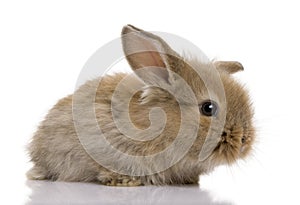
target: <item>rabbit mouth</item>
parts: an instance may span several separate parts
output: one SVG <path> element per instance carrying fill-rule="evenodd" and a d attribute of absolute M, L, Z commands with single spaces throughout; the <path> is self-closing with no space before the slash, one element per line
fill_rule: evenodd
<path fill-rule="evenodd" d="M 255 138 L 251 135 L 247 135 L 246 136 L 244 132 L 229 131 L 225 131 L 221 134 L 220 139 L 218 144 L 212 153 L 212 159 L 218 163 L 216 164 L 231 164 L 235 162 L 239 159 L 245 158 L 249 153 L 251 150 L 251 146 L 253 142 L 253 138 Z"/>
<path fill-rule="evenodd" d="M 242 158 L 246 153 L 248 146 L 248 144 L 249 138 L 243 135 L 243 133 L 236 133 L 228 131 L 224 131 L 220 136 L 220 140 L 213 152 L 213 155 L 216 160 L 221 162 L 222 164 L 226 163 L 227 164 L 231 164 L 233 163 L 240 158 Z"/>

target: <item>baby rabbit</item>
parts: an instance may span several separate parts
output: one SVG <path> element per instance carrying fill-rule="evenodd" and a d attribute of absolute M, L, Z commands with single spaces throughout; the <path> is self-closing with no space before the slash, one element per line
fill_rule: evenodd
<path fill-rule="evenodd" d="M 243 71 L 241 63 L 228 61 L 200 62 L 195 58 L 181 56 L 177 53 L 160 37 L 127 24 L 122 31 L 122 45 L 127 60 L 132 69 L 134 74 L 119 73 L 98 78 L 87 82 L 76 90 L 74 94 L 61 99 L 50 111 L 34 135 L 28 149 L 34 167 L 26 173 L 29 179 L 86 182 L 97 182 L 104 185 L 123 186 L 178 184 L 191 184 L 198 183 L 200 175 L 210 172 L 217 166 L 223 164 L 231 164 L 241 158 L 245 158 L 251 150 L 255 137 L 255 131 L 252 120 L 253 112 L 247 91 L 231 76 L 234 72 Z"/>

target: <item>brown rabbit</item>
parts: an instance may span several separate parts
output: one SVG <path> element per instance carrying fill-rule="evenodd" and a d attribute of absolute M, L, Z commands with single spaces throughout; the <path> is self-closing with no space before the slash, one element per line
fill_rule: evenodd
<path fill-rule="evenodd" d="M 223 164 L 230 164 L 241 158 L 246 157 L 251 150 L 255 135 L 252 119 L 253 113 L 247 91 L 230 75 L 244 69 L 239 62 L 220 61 L 203 63 L 194 58 L 184 58 L 171 49 L 164 40 L 155 35 L 127 24 L 122 31 L 122 40 L 124 53 L 135 75 L 121 73 L 92 80 L 85 83 L 75 93 L 60 100 L 49 112 L 44 121 L 40 125 L 29 146 L 29 153 L 34 166 L 27 174 L 28 179 L 97 182 L 107 185 L 125 186 L 199 183 L 199 175 L 212 171 L 214 167 Z M 212 151 L 201 158 L 201 152 L 209 147 Z M 94 109 L 87 109 L 92 105 Z"/>

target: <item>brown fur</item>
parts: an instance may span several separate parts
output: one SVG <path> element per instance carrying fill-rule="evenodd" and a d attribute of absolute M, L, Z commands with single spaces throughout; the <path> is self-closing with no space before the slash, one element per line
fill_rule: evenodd
<path fill-rule="evenodd" d="M 212 70 L 217 68 L 226 96 L 226 104 L 222 101 L 218 102 L 220 109 L 226 111 L 226 120 L 224 128 L 211 124 L 211 117 L 201 115 L 198 133 L 196 139 L 186 154 L 173 166 L 161 172 L 146 176 L 122 175 L 109 170 L 97 163 L 85 150 L 80 143 L 74 126 L 72 106 L 73 100 L 73 94 L 60 100 L 49 112 L 35 134 L 29 147 L 30 157 L 35 166 L 27 173 L 28 179 L 45 179 L 67 181 L 93 181 L 108 185 L 129 186 L 152 184 L 178 184 L 197 183 L 199 175 L 209 172 L 216 166 L 223 164 L 230 164 L 241 158 L 246 157 L 251 150 L 255 134 L 252 119 L 253 113 L 248 95 L 244 88 L 232 78 L 230 74 L 242 70 L 242 65 L 236 62 L 208 63 L 202 63 L 194 59 L 185 59 L 181 57 L 174 51 L 159 37 L 131 26 L 125 26 L 122 32 L 123 36 L 129 33 L 135 33 L 135 37 L 123 38 L 123 47 L 129 63 L 140 78 L 130 75 L 130 84 L 121 88 L 121 96 L 132 96 L 129 106 L 129 115 L 132 122 L 138 129 L 146 129 L 150 126 L 149 113 L 152 108 L 159 107 L 165 111 L 167 120 L 163 132 L 155 138 L 147 141 L 141 141 L 125 137 L 118 129 L 113 119 L 111 110 L 112 96 L 117 86 L 128 75 L 121 73 L 89 81 L 79 88 L 75 93 L 85 106 L 86 99 L 94 95 L 91 87 L 98 87 L 95 100 L 95 111 L 97 121 L 108 142 L 117 149 L 127 154 L 138 156 L 147 156 L 164 150 L 173 142 L 177 135 L 181 124 L 180 110 L 178 101 L 168 92 L 155 86 L 158 82 L 156 78 L 158 76 L 163 83 L 170 84 L 177 93 L 183 92 L 173 72 L 182 77 L 191 88 L 199 104 L 211 97 L 202 80 L 192 68 L 196 67 L 201 74 L 201 78 L 206 78 L 216 101 L 221 94 L 222 90 L 216 82 L 215 75 Z M 199 155 L 208 133 L 208 129 L 211 125 L 220 138 L 217 146 L 209 157 L 203 161 L 199 161 Z M 146 65 L 162 67 L 166 69 L 153 69 L 147 76 L 139 73 L 138 69 Z M 183 96 L 180 101 L 192 115 L 195 110 L 189 103 L 189 96 Z M 86 137 L 93 144 L 92 129 L 89 123 L 90 119 L 86 119 Z M 142 84 L 144 90 L 134 93 L 130 90 L 131 84 Z M 136 44 L 153 51 L 134 54 Z M 199 126 L 191 119 L 190 126 Z M 169 52 L 163 55 L 159 52 Z M 128 171 L 134 167 L 127 167 Z M 140 136 L 145 139 L 148 136 Z M 156 45 L 162 46 L 157 49 Z"/>

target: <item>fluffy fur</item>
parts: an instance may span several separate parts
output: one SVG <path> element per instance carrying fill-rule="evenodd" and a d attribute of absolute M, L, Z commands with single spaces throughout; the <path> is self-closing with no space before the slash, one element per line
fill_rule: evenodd
<path fill-rule="evenodd" d="M 172 72 L 182 77 L 188 84 L 195 95 L 199 105 L 204 101 L 211 98 L 202 80 L 192 68 L 196 68 L 207 81 L 220 110 L 226 112 L 225 127 L 216 126 L 211 130 L 219 136 L 218 145 L 210 156 L 203 161 L 199 161 L 199 154 L 205 139 L 210 137 L 207 130 L 211 125 L 211 117 L 201 115 L 199 123 L 189 120 L 190 130 L 199 126 L 197 137 L 188 151 L 176 164 L 164 171 L 155 174 L 144 176 L 124 175 L 108 170 L 96 162 L 85 150 L 79 140 L 74 126 L 72 106 L 73 100 L 73 94 L 60 100 L 49 112 L 45 119 L 40 125 L 29 146 L 29 153 L 34 166 L 27 174 L 29 179 L 43 179 L 65 181 L 78 181 L 97 182 L 107 185 L 130 186 L 153 184 L 157 185 L 168 184 L 180 184 L 197 183 L 200 175 L 211 171 L 220 164 L 230 164 L 241 158 L 246 157 L 251 150 L 255 134 L 252 119 L 253 113 L 247 92 L 239 83 L 234 80 L 231 74 L 243 69 L 240 63 L 234 62 L 221 62 L 203 63 L 195 59 L 185 59 L 172 50 L 164 41 L 157 36 L 128 25 L 123 28 L 122 35 L 133 34 L 127 38 L 123 37 L 123 47 L 129 63 L 137 75 L 129 77 L 129 83 L 120 88 L 119 98 L 131 96 L 129 107 L 129 115 L 132 123 L 139 129 L 146 129 L 150 126 L 149 113 L 152 108 L 159 107 L 165 111 L 167 120 L 163 132 L 158 136 L 150 140 L 143 141 L 130 139 L 122 134 L 114 122 L 111 109 L 112 97 L 116 87 L 128 75 L 121 73 L 86 82 L 74 93 L 79 97 L 83 107 L 87 104 L 86 100 L 95 95 L 91 87 L 98 87 L 95 99 L 95 112 L 97 121 L 103 132 L 107 141 L 114 147 L 123 152 L 131 155 L 146 156 L 162 151 L 170 145 L 176 137 L 181 124 L 181 118 L 179 104 L 172 94 L 156 86 L 161 82 L 170 86 L 173 91 L 178 94 L 180 103 L 184 104 L 192 116 L 196 108 L 189 104 L 191 97 L 186 95 L 181 82 Z M 93 123 L 82 111 L 82 117 L 85 123 L 86 137 L 91 144 L 95 143 Z M 152 66 L 165 68 L 162 70 L 153 70 L 146 76 L 137 71 L 143 66 Z M 136 50 L 136 45 L 153 51 L 134 54 L 132 51 Z M 216 68 L 222 83 L 223 89 L 216 82 L 216 75 L 212 70 Z M 133 92 L 131 87 L 140 83 L 144 89 L 138 92 Z M 224 88 L 227 103 L 217 100 Z M 111 153 L 107 153 L 106 157 L 109 162 Z M 135 169 L 130 167 L 125 166 L 127 170 Z M 148 136 L 139 136 L 145 140 Z M 121 101 L 117 106 L 124 106 Z M 163 55 L 159 52 L 169 52 Z"/>

